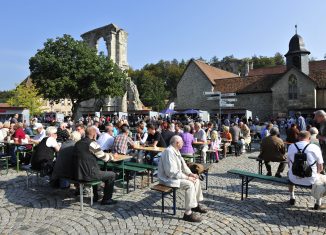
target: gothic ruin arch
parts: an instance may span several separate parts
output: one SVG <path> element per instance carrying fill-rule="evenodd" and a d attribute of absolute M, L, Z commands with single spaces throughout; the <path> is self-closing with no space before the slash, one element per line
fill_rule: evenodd
<path fill-rule="evenodd" d="M 110 24 L 105 26 L 89 31 L 81 35 L 84 41 L 88 43 L 89 46 L 96 48 L 98 51 L 98 42 L 101 38 L 105 41 L 107 52 L 108 57 L 116 63 L 121 69 L 126 70 L 129 68 L 127 61 L 127 45 L 128 33 L 118 27 L 114 24 Z"/>

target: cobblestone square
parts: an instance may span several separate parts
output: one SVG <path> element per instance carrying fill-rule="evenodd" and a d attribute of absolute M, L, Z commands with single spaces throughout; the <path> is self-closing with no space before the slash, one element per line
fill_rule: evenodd
<path fill-rule="evenodd" d="M 128 194 L 122 195 L 119 187 L 113 196 L 120 202 L 113 206 L 105 206 L 95 203 L 93 207 L 89 207 L 89 197 L 85 198 L 85 213 L 80 212 L 79 197 L 74 197 L 74 190 L 51 189 L 42 178 L 39 186 L 34 182 L 30 188 L 26 190 L 26 177 L 25 172 L 17 173 L 11 170 L 9 174 L 1 176 L 0 185 L 0 234 L 7 234 L 325 234 L 325 211 L 312 211 L 313 202 L 309 189 L 296 189 L 297 204 L 292 208 L 288 203 L 288 194 L 286 186 L 257 181 L 249 183 L 249 198 L 241 202 L 241 180 L 235 176 L 227 174 L 227 170 L 235 168 L 257 172 L 258 165 L 256 161 L 248 159 L 248 156 L 257 156 L 258 152 L 251 152 L 238 157 L 230 156 L 213 165 L 209 175 L 209 189 L 204 191 L 205 205 L 210 211 L 202 216 L 203 220 L 200 224 L 189 223 L 182 220 L 184 203 L 183 192 L 179 191 L 177 195 L 177 216 L 172 215 L 172 200 L 166 198 L 166 213 L 161 214 L 161 195 L 147 188 L 133 190 Z M 276 171 L 276 163 L 272 169 Z"/>

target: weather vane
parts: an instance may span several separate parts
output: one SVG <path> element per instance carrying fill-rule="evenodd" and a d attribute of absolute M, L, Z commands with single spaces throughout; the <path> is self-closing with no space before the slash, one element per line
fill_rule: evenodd
<path fill-rule="evenodd" d="M 297 25 L 295 25 L 295 32 L 297 35 Z"/>

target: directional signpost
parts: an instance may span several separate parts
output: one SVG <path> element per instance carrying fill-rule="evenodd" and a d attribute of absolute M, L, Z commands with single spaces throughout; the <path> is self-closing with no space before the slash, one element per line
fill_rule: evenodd
<path fill-rule="evenodd" d="M 215 96 L 211 97 L 207 97 L 207 100 L 219 100 L 221 98 L 218 96 Z"/>
<path fill-rule="evenodd" d="M 236 93 L 222 93 L 218 91 L 214 92 L 203 92 L 203 96 L 207 96 L 207 100 L 218 100 L 219 102 L 219 116 L 220 126 L 221 124 L 221 108 L 232 107 L 234 107 L 234 103 L 232 103 L 237 101 L 236 97 L 235 99 Z"/>
<path fill-rule="evenodd" d="M 236 95 L 236 93 L 225 93 L 221 94 L 221 96 L 222 98 L 227 97 L 235 97 Z"/>

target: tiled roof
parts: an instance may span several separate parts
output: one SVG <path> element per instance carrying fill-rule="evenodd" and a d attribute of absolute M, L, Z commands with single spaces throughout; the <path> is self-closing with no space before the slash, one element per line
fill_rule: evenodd
<path fill-rule="evenodd" d="M 325 89 L 326 87 L 326 60 L 322 60 L 320 61 L 310 61 L 309 64 L 309 76 L 312 80 L 316 82 L 318 88 L 323 89 Z"/>
<path fill-rule="evenodd" d="M 235 77 L 238 77 L 238 75 L 209 65 L 201 61 L 197 60 L 193 60 L 193 62 L 197 65 L 210 81 L 214 86 L 216 80 L 219 79 Z"/>
<path fill-rule="evenodd" d="M 280 65 L 278 66 L 268 67 L 255 69 L 251 70 L 249 70 L 249 72 L 248 76 L 257 76 L 271 74 L 278 74 L 286 72 L 286 66 L 284 65 Z"/>
<path fill-rule="evenodd" d="M 309 70 L 312 72 L 319 70 L 326 70 L 326 60 L 322 60 L 318 61 L 310 61 L 309 64 Z"/>
<path fill-rule="evenodd" d="M 286 72 L 287 69 L 285 65 L 280 65 L 278 66 L 277 66 L 261 68 L 250 70 L 248 76 L 257 76 L 271 74 L 278 74 Z M 313 72 L 317 70 L 326 70 L 326 60 L 321 60 L 319 61 L 310 61 L 309 64 L 309 68 L 310 72 Z"/>
<path fill-rule="evenodd" d="M 281 78 L 283 74 L 270 74 L 266 75 L 255 76 L 239 77 L 235 78 L 221 79 L 215 80 L 215 86 L 214 90 L 219 91 L 223 93 L 254 93 L 271 92 L 271 88 L 276 81 Z"/>
<path fill-rule="evenodd" d="M 323 89 L 325 89 L 326 87 L 326 70 L 317 70 L 310 72 L 309 77 L 315 82 L 316 82 L 318 88 Z"/>

